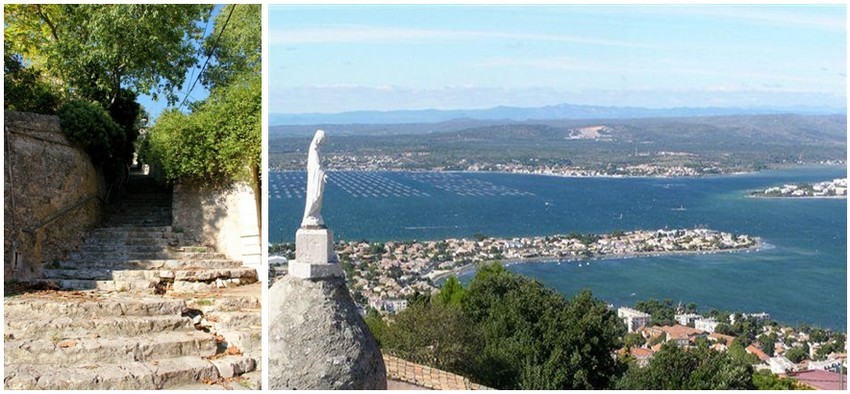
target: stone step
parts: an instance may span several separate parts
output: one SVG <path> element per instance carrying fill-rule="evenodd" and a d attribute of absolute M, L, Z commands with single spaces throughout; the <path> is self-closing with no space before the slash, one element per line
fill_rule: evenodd
<path fill-rule="evenodd" d="M 242 354 L 257 358 L 261 357 L 262 349 L 262 337 L 261 328 L 226 329 L 222 329 L 216 326 L 215 333 L 224 337 L 224 341 L 223 345 L 227 348 L 236 347 Z"/>
<path fill-rule="evenodd" d="M 90 297 L 85 299 L 85 295 L 78 299 L 28 298 L 7 298 L 4 302 L 4 313 L 5 321 L 30 318 L 38 315 L 55 317 L 62 316 L 69 316 L 75 318 L 101 318 L 109 316 L 141 316 L 180 315 L 187 309 L 185 300 L 156 297 L 115 296 L 107 297 Z"/>
<path fill-rule="evenodd" d="M 52 364 L 68 366 L 73 365 L 155 361 L 159 359 L 191 356 L 202 357 L 209 357 L 217 353 L 216 337 L 201 331 L 190 331 L 186 332 L 168 332 L 129 338 L 94 338 L 64 339 L 60 338 L 25 340 L 4 340 L 4 364 Z"/>
<path fill-rule="evenodd" d="M 212 252 L 186 252 L 176 251 L 154 252 L 102 252 L 74 252 L 69 254 L 70 259 L 79 261 L 90 260 L 88 261 L 121 260 L 169 260 L 192 259 L 227 259 L 223 254 Z"/>
<path fill-rule="evenodd" d="M 161 226 L 170 225 L 171 221 L 170 219 L 153 219 L 151 220 L 126 222 L 122 221 L 106 221 L 109 225 L 117 227 L 135 227 L 148 225 L 153 226 Z"/>
<path fill-rule="evenodd" d="M 158 281 L 163 278 L 184 281 L 213 281 L 220 278 L 224 279 L 233 278 L 257 279 L 256 269 L 246 267 L 230 268 L 211 268 L 190 266 L 178 269 L 134 270 L 88 269 L 43 269 L 43 278 L 48 279 L 69 279 L 92 280 L 133 281 Z"/>
<path fill-rule="evenodd" d="M 199 253 L 212 251 L 209 247 L 201 246 L 170 246 L 166 245 L 134 244 L 129 245 L 123 244 L 85 244 L 80 247 L 79 253 L 115 252 L 139 253 L 148 252 L 186 252 Z"/>
<path fill-rule="evenodd" d="M 148 234 L 163 233 L 172 231 L 172 226 L 145 226 L 129 227 L 125 226 L 119 227 L 102 226 L 104 227 L 99 227 L 92 230 L 92 235 L 110 234 L 131 235 L 135 237 L 143 237 Z"/>
<path fill-rule="evenodd" d="M 59 262 L 58 269 L 98 269 L 121 270 L 140 270 L 169 269 L 171 270 L 191 267 L 208 269 L 225 268 L 239 268 L 244 265 L 241 261 L 225 259 L 186 259 L 182 260 L 174 259 L 146 260 L 136 260 L 108 259 L 109 260 L 91 261 L 82 261 L 70 260 Z"/>
<path fill-rule="evenodd" d="M 195 329 L 191 318 L 178 315 L 164 315 L 162 316 L 129 316 L 94 318 L 75 318 L 67 316 L 51 317 L 44 319 L 24 319 L 6 320 L 4 334 L 6 338 L 19 339 L 35 336 L 43 338 L 80 338 L 97 336 L 102 337 L 139 336 L 147 333 L 177 331 L 189 331 Z"/>
<path fill-rule="evenodd" d="M 110 292 L 132 292 L 144 294 L 155 294 L 156 286 L 161 280 L 98 280 L 76 279 L 40 279 L 33 281 L 39 283 L 48 283 L 61 289 L 66 290 L 96 290 Z"/>
<path fill-rule="evenodd" d="M 250 281 L 246 283 L 253 283 L 257 281 L 258 277 L 255 268 L 241 267 L 239 268 L 230 268 L 208 269 L 201 268 L 197 269 L 187 269 L 168 271 L 174 274 L 173 280 L 178 281 L 209 282 L 217 279 L 238 278 Z"/>
<path fill-rule="evenodd" d="M 213 322 L 216 328 L 221 329 L 255 328 L 262 328 L 262 321 L 261 312 L 258 308 L 257 310 L 235 311 L 212 311 L 205 314 L 204 318 Z"/>
<path fill-rule="evenodd" d="M 153 237 L 145 238 L 141 237 L 137 238 L 133 237 L 87 237 L 84 243 L 86 245 L 104 245 L 102 246 L 114 245 L 133 246 L 137 245 L 162 246 L 162 247 L 169 246 L 173 241 L 164 237 Z"/>
<path fill-rule="evenodd" d="M 85 365 L 60 368 L 29 364 L 6 366 L 4 380 L 6 389 L 43 390 L 105 390 L 109 389 L 142 390 L 177 388 L 193 385 L 202 385 L 206 382 L 246 374 L 256 369 L 256 360 L 243 356 L 226 356 L 210 360 L 194 357 L 169 358 L 150 362 L 131 362 L 114 365 Z M 220 390 L 220 386 L 209 386 Z"/>

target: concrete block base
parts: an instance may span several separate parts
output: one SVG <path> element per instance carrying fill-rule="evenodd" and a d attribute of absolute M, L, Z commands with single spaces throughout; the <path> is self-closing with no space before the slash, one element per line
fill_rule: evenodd
<path fill-rule="evenodd" d="M 296 256 L 295 261 L 290 263 L 288 269 L 289 275 L 299 278 L 310 279 L 332 277 L 339 277 L 343 276 L 342 270 L 338 263 L 333 248 L 333 236 L 332 231 L 326 228 L 299 228 L 296 233 Z"/>

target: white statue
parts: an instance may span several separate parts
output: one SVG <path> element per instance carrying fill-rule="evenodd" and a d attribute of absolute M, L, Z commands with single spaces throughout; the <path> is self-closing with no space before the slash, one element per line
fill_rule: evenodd
<path fill-rule="evenodd" d="M 324 223 L 321 214 L 322 201 L 325 183 L 327 179 L 325 172 L 322 168 L 321 161 L 319 154 L 319 148 L 324 141 L 325 134 L 323 130 L 317 130 L 315 135 L 309 148 L 307 166 L 306 201 L 304 216 L 301 225 L 303 227 L 323 227 Z"/>

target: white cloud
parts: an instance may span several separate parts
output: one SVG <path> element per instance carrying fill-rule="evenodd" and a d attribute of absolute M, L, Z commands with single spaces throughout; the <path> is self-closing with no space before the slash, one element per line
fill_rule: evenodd
<path fill-rule="evenodd" d="M 519 33 L 477 30 L 445 29 L 424 29 L 397 27 L 385 27 L 358 25 L 337 25 L 310 28 L 274 29 L 270 31 L 270 45 L 323 44 L 356 43 L 399 43 L 422 42 L 469 41 L 500 39 L 504 40 L 558 42 L 579 44 L 636 48 L 653 48 L 645 43 L 630 41 L 598 39 L 576 36 L 548 34 Z"/>

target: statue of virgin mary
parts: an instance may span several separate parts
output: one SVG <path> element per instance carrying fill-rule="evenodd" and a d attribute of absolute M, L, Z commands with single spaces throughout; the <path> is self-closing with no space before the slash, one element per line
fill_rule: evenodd
<path fill-rule="evenodd" d="M 325 172 L 322 168 L 321 161 L 319 154 L 319 147 L 323 144 L 325 135 L 324 130 L 317 130 L 315 135 L 309 148 L 307 166 L 306 199 L 305 209 L 301 227 L 323 227 L 324 223 L 321 214 L 322 201 L 325 183 L 327 179 Z"/>

